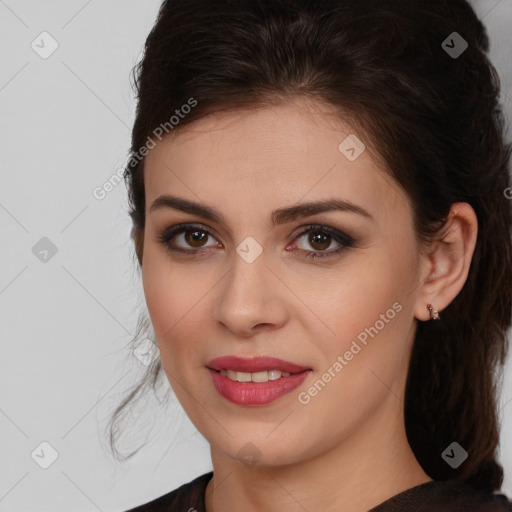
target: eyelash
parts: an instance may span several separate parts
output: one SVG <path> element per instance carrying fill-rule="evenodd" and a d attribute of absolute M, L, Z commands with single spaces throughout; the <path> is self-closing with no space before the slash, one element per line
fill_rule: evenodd
<path fill-rule="evenodd" d="M 315 225 L 310 225 L 295 237 L 294 242 L 309 232 L 313 232 L 330 235 L 334 240 L 342 246 L 337 249 L 329 251 L 307 251 L 302 249 L 298 249 L 300 253 L 305 253 L 304 257 L 312 259 L 333 257 L 339 254 L 347 248 L 353 247 L 354 241 L 351 237 L 331 228 L 317 224 Z M 157 237 L 157 241 L 165 246 L 165 248 L 174 253 L 178 252 L 189 255 L 196 258 L 204 250 L 198 249 L 191 249 L 189 250 L 173 247 L 170 243 L 173 237 L 184 232 L 191 231 L 198 231 L 203 232 L 214 238 L 206 227 L 200 224 L 180 224 L 164 229 Z"/>

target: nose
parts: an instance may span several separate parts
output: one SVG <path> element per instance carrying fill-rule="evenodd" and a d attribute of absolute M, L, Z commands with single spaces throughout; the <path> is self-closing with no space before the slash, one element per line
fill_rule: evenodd
<path fill-rule="evenodd" d="M 249 337 L 263 329 L 270 330 L 281 328 L 289 318 L 289 311 L 286 298 L 290 293 L 268 265 L 263 253 L 250 264 L 236 254 L 231 269 L 224 278 L 216 289 L 215 308 L 215 319 L 222 327 L 238 337 Z"/>

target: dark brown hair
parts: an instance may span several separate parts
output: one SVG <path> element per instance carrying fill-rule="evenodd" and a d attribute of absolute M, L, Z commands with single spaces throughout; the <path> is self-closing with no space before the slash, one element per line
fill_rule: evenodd
<path fill-rule="evenodd" d="M 504 195 L 510 185 L 509 168 L 511 146 L 505 143 L 505 125 L 499 99 L 500 85 L 498 74 L 488 59 L 489 42 L 485 29 L 466 0 L 170 0 L 163 2 L 156 23 L 146 41 L 144 57 L 134 70 L 138 101 L 129 161 L 125 171 L 137 258 L 140 264 L 143 254 L 142 238 L 145 222 L 144 160 L 139 153 L 159 134 L 159 125 L 170 133 L 214 111 L 262 106 L 300 96 L 334 105 L 364 141 L 370 154 L 382 157 L 388 172 L 404 189 L 412 201 L 417 239 L 427 242 L 439 232 L 453 202 L 468 202 L 476 212 L 479 227 L 477 244 L 466 283 L 457 297 L 443 312 L 440 322 L 419 322 L 411 358 L 404 405 L 407 437 L 420 464 L 434 480 L 467 479 L 476 487 L 499 489 L 504 474 L 495 460 L 499 437 L 497 399 L 506 352 L 506 332 L 511 323 L 512 303 L 511 203 Z M 159 360 L 114 412 L 110 433 L 111 447 L 115 445 L 118 423 L 127 404 L 140 395 L 149 382 L 154 386 L 162 368 Z M 441 457 L 442 451 L 455 440 L 470 454 L 467 460 L 454 470 Z M 456 31 L 469 45 L 460 56 L 450 55 L 441 44 Z M 196 105 L 185 115 L 175 116 L 192 99 Z M 147 318 L 139 321 L 140 331 L 148 327 Z"/>

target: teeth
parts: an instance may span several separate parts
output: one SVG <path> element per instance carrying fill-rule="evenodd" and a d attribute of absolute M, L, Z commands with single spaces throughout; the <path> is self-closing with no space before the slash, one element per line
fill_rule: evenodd
<path fill-rule="evenodd" d="M 227 376 L 229 378 L 234 381 L 243 382 L 258 382 L 258 383 L 276 380 L 282 377 L 289 377 L 291 374 L 288 372 L 282 372 L 278 370 L 273 370 L 256 372 L 252 373 L 244 372 L 238 372 L 230 370 L 221 369 L 220 371 L 221 375 Z"/>

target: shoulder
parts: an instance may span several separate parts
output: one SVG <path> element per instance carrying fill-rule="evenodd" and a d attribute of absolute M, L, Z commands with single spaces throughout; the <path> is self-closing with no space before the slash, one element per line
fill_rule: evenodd
<path fill-rule="evenodd" d="M 494 493 L 488 491 L 476 489 L 463 481 L 450 480 L 446 481 L 436 481 L 428 482 L 407 490 L 392 497 L 368 512 L 407 512 L 411 511 L 420 512 L 512 512 L 512 504 L 506 496 L 498 492 Z"/>
<path fill-rule="evenodd" d="M 125 512 L 205 512 L 204 498 L 207 485 L 213 475 L 213 471 L 202 475 L 189 482 L 184 484 L 171 492 L 152 501 L 131 509 Z"/>

